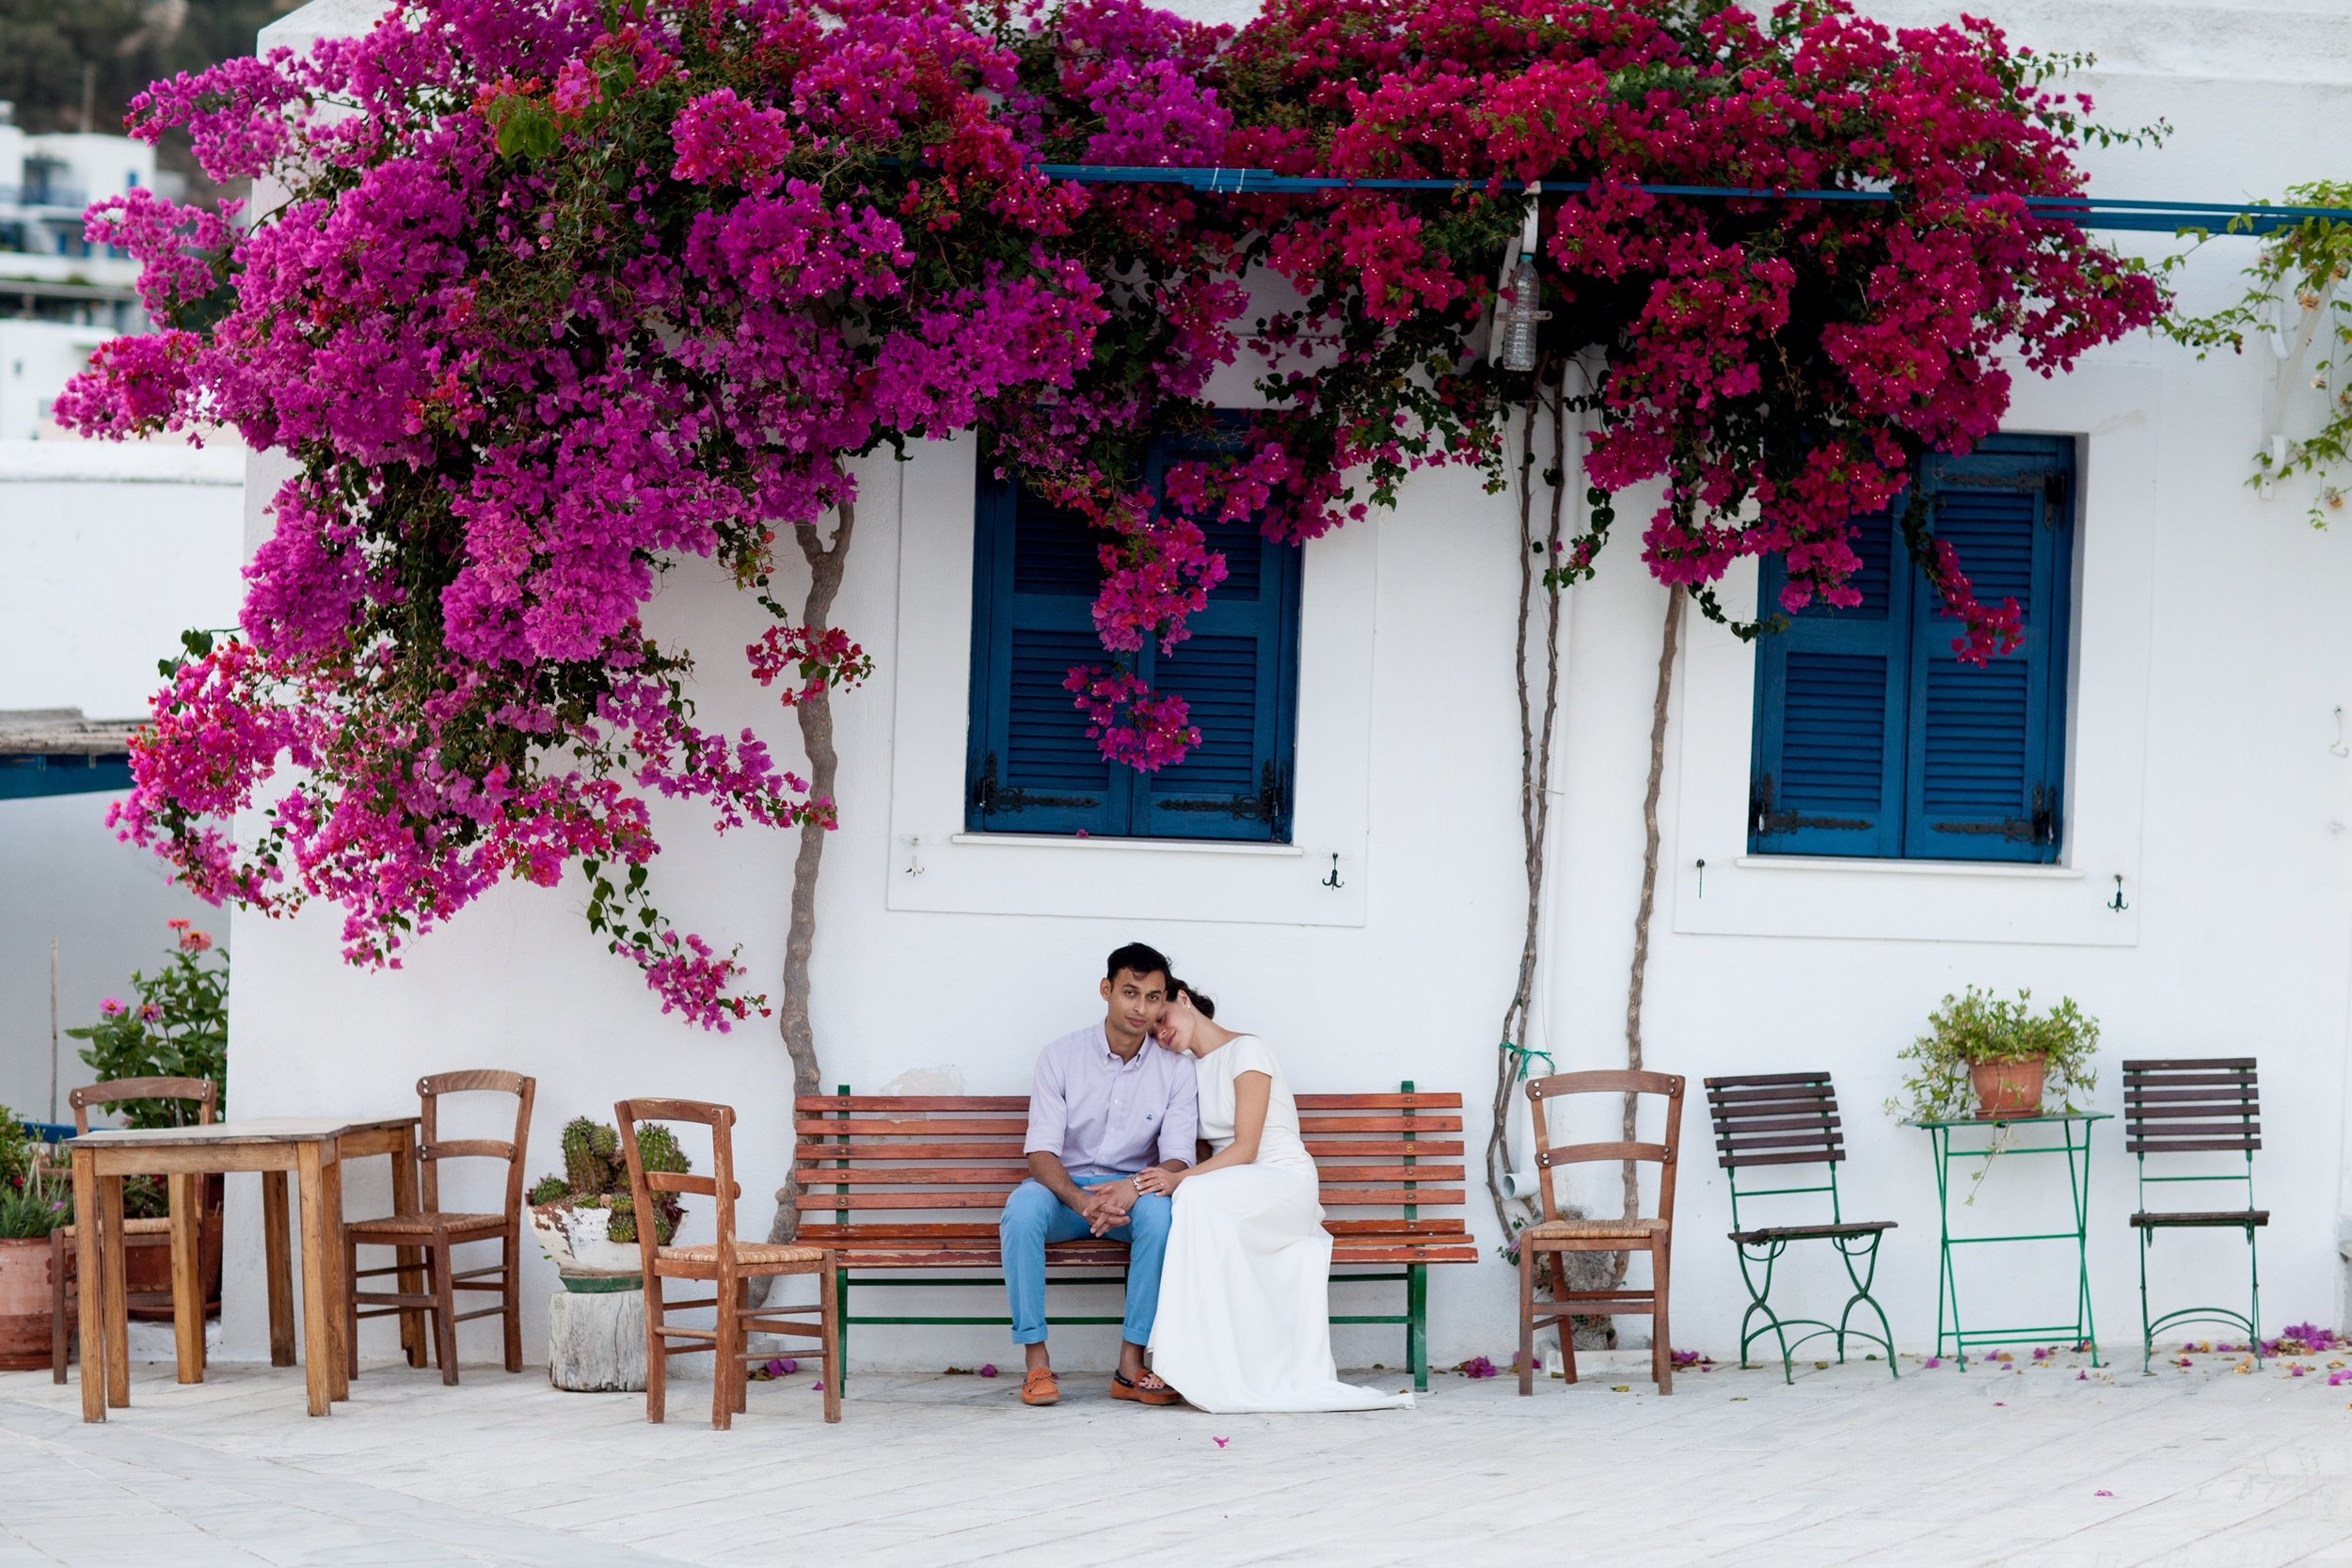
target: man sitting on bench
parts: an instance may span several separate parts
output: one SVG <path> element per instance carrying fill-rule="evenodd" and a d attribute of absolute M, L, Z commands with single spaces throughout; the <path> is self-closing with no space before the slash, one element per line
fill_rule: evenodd
<path fill-rule="evenodd" d="M 1182 1170 L 1195 1154 L 1198 1131 L 1196 1075 L 1190 1057 L 1156 1047 L 1150 1037 L 1168 1001 L 1168 961 L 1148 944 L 1129 943 L 1109 954 L 1100 991 L 1107 1006 L 1104 1020 L 1047 1044 L 1037 1060 L 1025 1148 L 1030 1175 L 1008 1198 L 1000 1224 L 1001 1257 L 1009 1299 L 1013 1340 L 1025 1348 L 1024 1403 L 1048 1406 L 1060 1397 L 1047 1349 L 1045 1246 L 1091 1234 L 1129 1244 L 1125 1316 L 1112 1397 L 1157 1405 L 1174 1403 L 1179 1396 L 1142 1365 L 1156 1308 L 1172 1206 L 1165 1195 L 1139 1194 L 1131 1178 L 1156 1158 L 1162 1169 Z"/>

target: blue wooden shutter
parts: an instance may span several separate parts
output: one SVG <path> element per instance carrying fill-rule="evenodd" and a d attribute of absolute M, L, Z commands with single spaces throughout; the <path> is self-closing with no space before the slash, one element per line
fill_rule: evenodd
<path fill-rule="evenodd" d="M 1208 544 L 1225 555 L 1229 577 L 1211 594 L 1208 607 L 1188 619 L 1191 635 L 1170 656 L 1149 650 L 1147 674 L 1157 689 L 1185 697 L 1202 739 L 1183 762 L 1138 778 L 1136 832 L 1151 836 L 1287 842 L 1290 837 L 1300 549 L 1264 540 L 1254 520 L 1208 527 Z"/>
<path fill-rule="evenodd" d="M 1856 519 L 1854 546 L 1864 563 L 1851 580 L 1864 598 L 1857 608 L 1838 610 L 1815 598 L 1782 632 L 1760 639 L 1752 776 L 1749 845 L 1751 852 L 1892 858 L 1902 854 L 1903 737 L 1910 657 L 1909 623 L 1914 574 L 1901 566 L 1892 516 L 1882 514 Z M 1777 611 L 1786 568 L 1773 557 L 1761 573 L 1761 613 Z"/>
<path fill-rule="evenodd" d="M 2023 611 L 2025 640 L 2018 650 L 1979 666 L 1961 663 L 1950 646 L 1960 623 L 1943 616 L 1931 587 L 1919 592 L 1913 647 L 1905 853 L 1913 858 L 2055 862 L 2062 840 L 2065 673 L 2071 597 L 2073 443 L 2061 437 L 1995 436 L 1965 457 L 1931 456 L 1923 467 L 1938 536 L 1951 543 L 1979 599 L 1991 605 L 2014 596 Z"/>
<path fill-rule="evenodd" d="M 1063 685 L 1072 667 L 1109 661 L 1095 633 L 1090 610 L 1100 584 L 1099 533 L 1075 514 L 1051 507 L 1011 482 L 983 478 L 977 509 L 971 722 L 966 797 L 966 828 L 976 831 L 1113 834 L 1126 831 L 1131 769 L 1108 764 L 1087 733 L 1088 721 Z"/>

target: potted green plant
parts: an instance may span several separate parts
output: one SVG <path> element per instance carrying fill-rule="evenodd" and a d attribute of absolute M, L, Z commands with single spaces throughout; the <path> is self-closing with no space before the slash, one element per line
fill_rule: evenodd
<path fill-rule="evenodd" d="M 95 1022 L 64 1032 L 87 1043 L 77 1053 L 101 1081 L 160 1076 L 209 1079 L 215 1086 L 217 1114 L 226 1114 L 229 955 L 185 918 L 167 921 L 174 943 L 167 965 L 151 975 L 141 970 L 132 974 L 128 990 L 135 1000 L 105 999 Z M 222 1181 L 217 1177 L 204 1179 L 199 1257 L 209 1305 L 218 1301 L 221 1264 Z M 178 1126 L 195 1117 L 194 1106 L 184 1101 L 122 1101 L 110 1108 L 125 1126 L 141 1129 Z M 164 1292 L 170 1289 L 168 1250 L 135 1248 L 126 1255 L 127 1286 L 134 1292 Z M 141 1178 L 125 1182 L 124 1209 L 127 1218 L 158 1217 L 167 1213 L 166 1185 L 160 1179 Z M 168 1307 L 132 1307 L 135 1316 L 168 1318 Z"/>
<path fill-rule="evenodd" d="M 46 1365 L 50 1358 L 51 1306 L 51 1231 L 72 1221 L 71 1189 L 64 1181 L 45 1176 L 35 1162 L 37 1143 L 13 1111 L 0 1105 L 0 1370 L 26 1370 Z"/>
<path fill-rule="evenodd" d="M 1930 1016 L 1928 1031 L 1899 1055 L 1908 1068 L 1902 1085 L 1903 1100 L 1889 1105 L 1916 1121 L 1949 1119 L 1971 1115 L 1984 1120 L 2037 1115 L 2054 1098 L 2061 1110 L 2074 1111 L 2095 1086 L 2094 1056 L 2100 1026 L 2069 997 L 2037 1016 L 2026 989 L 2010 1001 L 1971 986 L 1960 996 L 1947 995 Z"/>
<path fill-rule="evenodd" d="M 639 1222 L 616 1129 L 580 1117 L 566 1124 L 561 1138 L 565 1168 L 563 1174 L 544 1177 L 528 1193 L 532 1230 L 570 1291 L 630 1290 L 640 1284 Z M 647 1171 L 688 1172 L 691 1164 L 667 1128 L 649 1124 L 638 1128 L 640 1156 Z M 683 1214 L 682 1203 L 673 1194 L 657 1194 L 653 1217 L 658 1243 L 669 1243 Z"/>

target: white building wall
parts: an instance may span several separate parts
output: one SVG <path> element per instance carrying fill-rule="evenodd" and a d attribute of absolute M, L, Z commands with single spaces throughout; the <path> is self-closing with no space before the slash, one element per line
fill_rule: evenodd
<path fill-rule="evenodd" d="M 142 716 L 156 684 L 156 659 L 175 651 L 181 627 L 233 626 L 241 597 L 239 511 L 242 455 L 235 451 L 54 441 L 0 443 L 0 709 L 78 708 L 96 719 Z M 168 884 L 160 860 L 124 848 L 103 823 L 111 795 L 93 793 L 0 801 L 0 1104 L 40 1118 L 49 1110 L 51 948 L 56 939 L 59 1027 L 94 1022 L 102 999 L 121 996 L 134 969 L 158 970 L 171 942 L 166 920 L 184 916 L 225 940 L 229 917 Z M 59 1049 L 58 1096 L 92 1077 L 65 1039 Z"/>
<path fill-rule="evenodd" d="M 52 418 L 56 400 L 70 381 L 85 368 L 99 346 L 116 334 L 104 327 L 54 321 L 16 320 L 0 322 L 0 443 L 18 443 L 58 435 Z"/>
<path fill-rule="evenodd" d="M 1645 1028 L 1648 1065 L 1689 1075 L 1675 1340 L 1726 1355 L 1743 1306 L 1697 1080 L 1710 1074 L 1825 1066 L 1837 1075 L 1849 1128 L 1848 1215 L 1892 1219 L 1880 1291 L 1905 1348 L 1933 1338 L 1936 1211 L 1924 1137 L 1882 1113 L 1900 1049 L 1940 996 L 1969 982 L 2074 996 L 2106 1024 L 2100 1106 L 2117 1108 L 2117 1061 L 2135 1054 L 2256 1053 L 2265 1067 L 2265 1322 L 2332 1318 L 2339 1311 L 2352 912 L 2346 897 L 2352 760 L 2333 752 L 2337 707 L 2352 705 L 2341 598 L 2352 539 L 2307 529 L 2299 494 L 2265 502 L 2240 483 L 2259 433 L 2267 356 L 2202 363 L 2144 337 L 2115 346 L 2069 379 L 2021 384 L 2011 427 L 2077 436 L 2083 474 L 2066 864 L 2049 869 L 1801 867 L 1743 857 L 1753 653 L 1693 618 L 1677 680 Z M 1302 1089 L 1461 1088 L 1479 1148 L 1521 904 L 1510 651 L 1516 552 L 1510 506 L 1459 473 L 1415 480 L 1402 507 L 1308 547 L 1295 850 L 961 840 L 972 516 L 968 442 L 871 466 L 838 618 L 878 659 L 872 685 L 839 703 L 844 824 L 827 847 L 814 1011 L 828 1080 L 877 1090 L 912 1069 L 948 1069 L 974 1093 L 1021 1089 L 1037 1044 L 1090 1016 L 1101 953 L 1131 936 L 1152 941 L 1282 1052 Z M 634 1093 L 711 1096 L 738 1105 L 746 1194 L 772 1189 L 789 1150 L 788 1074 L 770 1028 L 707 1037 L 677 1025 L 584 930 L 580 886 L 500 892 L 385 974 L 342 969 L 332 910 L 280 923 L 239 916 L 230 1088 L 243 1114 L 382 1114 L 407 1105 L 420 1072 L 497 1064 L 540 1076 L 532 1171 L 554 1168 L 560 1123 Z M 1999 16 L 2036 48 L 2099 47 L 2122 62 L 2088 80 L 2107 122 L 2172 121 L 2169 148 L 2089 154 L 2103 195 L 2231 199 L 2331 172 L 2326 127 L 2352 107 L 2352 66 L 2335 34 L 2282 50 L 2298 19 L 2268 8 L 2036 4 Z M 1635 560 L 1639 497 L 1598 582 L 1572 593 L 1541 1043 L 1564 1069 L 1620 1063 L 1650 702 L 1663 595 Z M 774 834 L 714 839 L 691 813 L 662 812 L 661 904 L 771 977 L 780 969 L 790 844 Z M 759 615 L 707 570 L 683 568 L 666 584 L 650 621 L 704 654 L 703 718 L 720 728 L 751 723 L 789 756 L 795 729 L 735 662 Z M 2106 1339 L 2136 1332 L 2128 1163 L 2108 1122 L 2090 1175 L 2091 1290 Z M 1513 1275 L 1492 1263 L 1436 1270 L 1432 1351 L 1441 1363 L 1511 1345 Z M 2052 1323 L 2067 1314 L 2072 1267 L 2048 1253 L 1969 1259 L 1970 1316 Z M 2053 1228 L 2066 1192 L 2057 1164 L 2012 1160 L 1959 1213 L 1966 1228 Z M 1002 1330 L 861 1329 L 860 1362 L 930 1368 L 1002 1346 Z M 2227 1234 L 2164 1241 L 2159 1282 L 2213 1300 L 2240 1260 Z M 230 1354 L 261 1354 L 257 1243 L 250 1223 L 231 1225 Z M 2192 309 L 2233 297 L 2248 242 L 2218 241 L 2188 274 Z M 1397 1360 L 1388 1331 L 1347 1329 L 1342 1361 Z M 1827 1253 L 1794 1261 L 1792 1306 L 1836 1273 Z M 247 493 L 248 548 L 278 471 L 259 459 Z M 1108 1355 L 1107 1329 L 1062 1338 L 1078 1360 Z M 356 1172 L 353 1213 L 381 1201 L 381 1177 Z M 1499 1241 L 1475 1184 L 1469 1212 L 1486 1252 Z M 549 1270 L 526 1293 L 536 1348 Z M 1883 4 L 1896 21 L 1941 12 Z M 1337 853 L 1343 889 L 1320 887 Z"/>

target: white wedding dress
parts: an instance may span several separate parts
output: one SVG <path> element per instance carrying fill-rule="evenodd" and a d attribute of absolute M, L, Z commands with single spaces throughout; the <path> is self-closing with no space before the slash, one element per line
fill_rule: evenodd
<path fill-rule="evenodd" d="M 1275 1055 L 1257 1037 L 1241 1035 L 1197 1062 L 1200 1135 L 1222 1153 L 1235 1133 L 1235 1078 L 1248 1071 L 1264 1072 L 1273 1081 L 1267 1117 L 1255 1162 L 1189 1177 L 1177 1188 L 1152 1341 L 1152 1370 L 1194 1406 L 1212 1413 L 1336 1411 L 1410 1406 L 1414 1396 L 1343 1384 L 1337 1379 L 1327 1323 L 1332 1236 L 1325 1229 L 1315 1164 L 1303 1144 L 1295 1101 Z"/>

